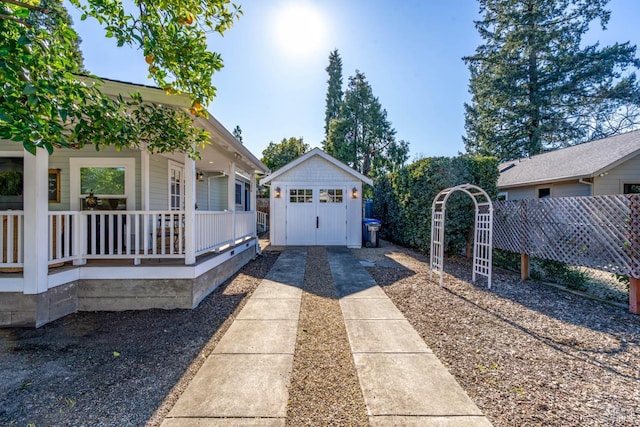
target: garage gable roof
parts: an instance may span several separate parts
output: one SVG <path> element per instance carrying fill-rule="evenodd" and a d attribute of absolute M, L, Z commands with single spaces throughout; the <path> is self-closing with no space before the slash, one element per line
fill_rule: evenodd
<path fill-rule="evenodd" d="M 520 186 L 554 182 L 572 179 L 592 178 L 624 162 L 640 153 L 640 129 L 549 152 L 523 159 L 505 162 L 499 166 L 500 174 L 498 181 L 498 188 L 501 189 Z"/>
<path fill-rule="evenodd" d="M 318 156 L 332 164 L 343 171 L 351 175 L 356 179 L 370 185 L 373 185 L 373 180 L 354 170 L 332 156 L 317 148 L 315 148 L 301 156 L 282 167 L 271 174 L 261 179 L 260 184 L 265 185 L 311 158 L 315 156 Z"/>

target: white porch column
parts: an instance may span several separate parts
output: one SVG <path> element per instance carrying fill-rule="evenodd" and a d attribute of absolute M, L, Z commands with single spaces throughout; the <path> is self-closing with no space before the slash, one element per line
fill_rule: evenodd
<path fill-rule="evenodd" d="M 46 150 L 38 148 L 35 156 L 25 151 L 24 158 L 24 198 L 24 243 L 23 247 L 24 253 L 24 294 L 30 294 L 45 293 L 48 289 L 48 251 L 49 245 L 48 234 L 48 154 Z"/>
<path fill-rule="evenodd" d="M 150 153 L 144 147 L 141 151 L 141 193 L 142 197 L 141 204 L 141 210 L 150 210 L 150 190 L 149 163 Z"/>
<path fill-rule="evenodd" d="M 230 162 L 229 167 L 228 193 L 228 209 L 232 211 L 236 211 L 235 200 L 235 183 L 236 167 L 235 162 Z"/>
<path fill-rule="evenodd" d="M 234 243 L 236 238 L 236 219 L 235 188 L 235 183 L 236 167 L 235 162 L 230 162 L 229 167 L 228 193 L 228 209 L 233 212 L 233 237 Z"/>
<path fill-rule="evenodd" d="M 196 200 L 195 175 L 196 171 L 195 166 L 195 161 L 185 154 L 185 171 L 184 175 L 185 195 L 185 225 L 184 229 L 185 237 L 185 264 L 190 265 L 196 263 L 195 234 L 196 233 L 195 226 L 195 206 Z"/>
<path fill-rule="evenodd" d="M 253 216 L 254 234 L 257 235 L 257 206 L 256 183 L 256 175 L 254 171 L 250 175 L 250 201 L 251 209 L 253 212 Z"/>

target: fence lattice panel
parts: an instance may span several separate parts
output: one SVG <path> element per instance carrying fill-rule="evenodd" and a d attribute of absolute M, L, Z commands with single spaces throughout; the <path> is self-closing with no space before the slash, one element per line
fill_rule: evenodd
<path fill-rule="evenodd" d="M 554 260 L 569 264 L 594 268 L 640 278 L 640 195 L 609 195 L 605 196 L 535 199 L 494 202 L 494 247 L 512 252 L 528 254 L 529 256 Z"/>

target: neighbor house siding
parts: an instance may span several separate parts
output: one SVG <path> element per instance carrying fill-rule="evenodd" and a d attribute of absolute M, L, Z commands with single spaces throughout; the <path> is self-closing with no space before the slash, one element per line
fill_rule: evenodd
<path fill-rule="evenodd" d="M 508 200 L 516 200 L 537 198 L 537 187 L 519 187 L 517 188 L 500 189 L 501 192 L 505 192 L 509 195 L 507 196 Z"/>
<path fill-rule="evenodd" d="M 512 188 L 500 188 L 499 191 L 508 193 L 508 200 L 534 199 L 538 199 L 538 189 L 543 188 L 551 188 L 551 197 L 555 198 L 560 197 L 564 197 L 587 196 L 591 195 L 591 187 L 587 184 L 582 184 L 577 181 L 548 184 L 542 184 L 538 185 Z"/>
<path fill-rule="evenodd" d="M 560 197 L 568 197 L 583 196 L 587 196 L 591 195 L 591 186 L 587 184 L 582 184 L 577 181 L 572 182 L 551 184 L 551 193 L 553 198 Z"/>
<path fill-rule="evenodd" d="M 605 176 L 597 177 L 594 181 L 594 194 L 600 195 L 613 194 L 621 194 L 623 191 L 623 185 L 640 183 L 640 154 L 619 165 L 609 170 Z"/>

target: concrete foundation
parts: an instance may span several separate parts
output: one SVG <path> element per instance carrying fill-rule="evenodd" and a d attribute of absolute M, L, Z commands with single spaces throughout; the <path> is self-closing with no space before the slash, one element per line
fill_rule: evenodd
<path fill-rule="evenodd" d="M 141 310 L 157 308 L 166 309 L 191 309 L 197 307 L 200 302 L 220 285 L 234 274 L 255 256 L 255 251 L 249 248 L 230 258 L 194 279 L 82 279 L 52 288 L 43 293 L 32 295 L 15 292 L 0 293 L 0 327 L 39 327 L 69 314 L 81 311 L 110 311 Z"/>

